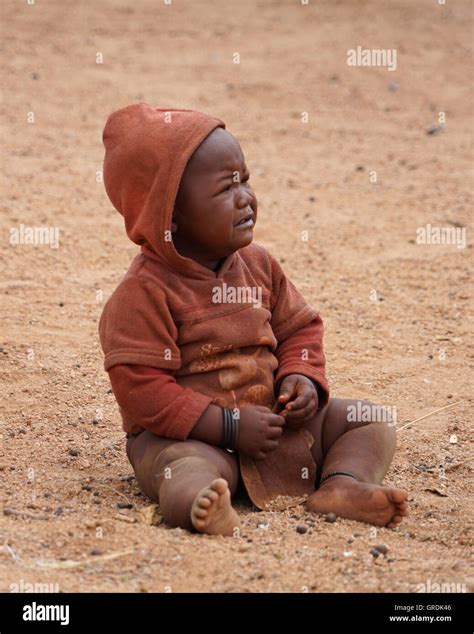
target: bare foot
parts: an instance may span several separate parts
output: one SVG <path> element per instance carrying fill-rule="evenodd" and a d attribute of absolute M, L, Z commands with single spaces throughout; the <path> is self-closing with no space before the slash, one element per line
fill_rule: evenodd
<path fill-rule="evenodd" d="M 384 526 L 388 528 L 395 528 L 408 513 L 407 508 L 407 492 L 403 490 L 374 484 L 362 483 L 345 476 L 334 476 L 326 481 L 308 500 L 307 505 L 309 510 L 318 513 L 334 512 L 338 517 L 364 522 L 378 526 Z"/>
<path fill-rule="evenodd" d="M 213 535 L 219 534 L 229 536 L 234 536 L 236 528 L 241 529 L 241 522 L 236 512 L 231 505 L 231 497 L 227 481 L 221 477 L 211 482 L 211 484 L 200 491 L 196 497 L 192 506 L 191 513 L 191 522 L 197 531 Z"/>

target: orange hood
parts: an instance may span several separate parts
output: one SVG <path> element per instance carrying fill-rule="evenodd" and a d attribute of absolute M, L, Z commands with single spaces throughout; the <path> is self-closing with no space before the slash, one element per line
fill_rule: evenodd
<path fill-rule="evenodd" d="M 218 118 L 197 111 L 165 108 L 155 108 L 143 103 L 128 106 L 112 113 L 108 119 L 102 136 L 105 147 L 104 170 L 104 182 L 106 191 L 114 207 L 123 215 L 127 233 L 131 240 L 142 247 L 143 253 L 182 273 L 206 277 L 203 266 L 178 254 L 171 239 L 171 218 L 180 181 L 186 165 L 193 152 L 216 127 L 225 127 L 225 123 Z"/>

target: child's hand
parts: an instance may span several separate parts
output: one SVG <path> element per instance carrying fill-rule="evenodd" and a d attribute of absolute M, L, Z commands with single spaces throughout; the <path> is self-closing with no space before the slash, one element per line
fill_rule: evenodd
<path fill-rule="evenodd" d="M 293 374 L 285 377 L 280 386 L 280 392 L 277 403 L 273 410 L 276 411 L 280 407 L 285 407 L 281 412 L 290 428 L 297 429 L 301 427 L 309 420 L 315 416 L 318 408 L 318 394 L 314 384 L 311 380 L 303 375 L 297 374 Z"/>
<path fill-rule="evenodd" d="M 265 458 L 267 454 L 277 448 L 279 439 L 282 434 L 282 428 L 285 422 L 283 416 L 272 413 L 270 409 L 266 407 L 257 405 L 248 405 L 240 408 L 239 429 L 236 448 L 249 456 L 255 460 L 260 460 Z"/>

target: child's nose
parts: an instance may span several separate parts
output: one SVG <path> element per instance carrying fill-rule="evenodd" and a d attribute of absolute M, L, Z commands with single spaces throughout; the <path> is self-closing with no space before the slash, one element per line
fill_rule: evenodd
<path fill-rule="evenodd" d="M 240 209 L 244 208 L 250 205 L 254 198 L 253 192 L 249 191 L 246 187 L 239 187 L 237 192 L 236 203 L 237 207 Z"/>

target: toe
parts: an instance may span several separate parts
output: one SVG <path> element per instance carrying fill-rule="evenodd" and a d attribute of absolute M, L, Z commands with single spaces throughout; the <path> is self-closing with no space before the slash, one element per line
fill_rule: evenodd
<path fill-rule="evenodd" d="M 207 497 L 201 497 L 198 502 L 198 506 L 202 508 L 209 508 L 211 505 L 212 504 L 211 500 Z"/>
<path fill-rule="evenodd" d="M 194 516 L 202 519 L 206 517 L 208 514 L 208 510 L 203 508 L 198 507 L 196 508 L 195 508 L 193 512 Z"/>
<path fill-rule="evenodd" d="M 406 502 L 407 496 L 408 495 L 406 491 L 400 489 L 396 489 L 392 488 L 390 489 L 389 490 L 389 496 L 392 502 L 399 504 Z"/>
<path fill-rule="evenodd" d="M 386 525 L 387 528 L 394 528 L 396 527 L 402 522 L 403 518 L 399 515 L 394 515 L 391 519 Z"/>
<path fill-rule="evenodd" d="M 216 491 L 209 489 L 203 495 L 204 499 L 207 499 L 211 501 L 211 503 L 216 501 L 219 497 L 219 493 L 216 492 Z"/>
<path fill-rule="evenodd" d="M 227 481 L 222 478 L 217 478 L 219 479 L 214 480 L 211 485 L 211 488 L 219 494 L 220 494 L 224 493 L 227 489 L 228 488 Z"/>

